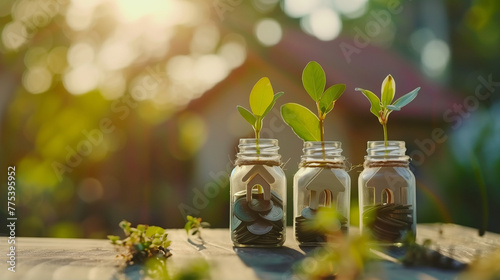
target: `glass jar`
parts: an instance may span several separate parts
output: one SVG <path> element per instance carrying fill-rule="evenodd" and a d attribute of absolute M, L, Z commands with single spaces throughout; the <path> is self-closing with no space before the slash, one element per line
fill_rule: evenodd
<path fill-rule="evenodd" d="M 367 233 L 375 240 L 381 244 L 401 246 L 409 235 L 416 237 L 416 191 L 415 178 L 409 167 L 409 156 L 405 155 L 405 141 L 388 141 L 387 147 L 383 141 L 367 141 L 367 155 L 364 162 L 364 168 L 359 177 L 358 188 L 359 186 L 360 228 L 362 233 Z"/>
<path fill-rule="evenodd" d="M 335 141 L 331 141 L 315 142 L 310 141 L 304 142 L 303 151 L 299 168 L 294 177 L 293 191 L 294 199 L 294 232 L 296 241 L 301 245 L 308 246 L 314 246 L 326 243 L 326 235 L 324 231 L 320 231 L 314 227 L 314 219 L 319 209 L 323 207 L 328 207 L 334 209 L 337 216 L 338 227 L 345 235 L 348 231 L 349 227 L 350 203 L 350 186 L 351 182 L 350 177 L 346 171 L 344 163 L 345 157 L 341 155 L 342 151 L 341 146 L 341 142 Z"/>
<path fill-rule="evenodd" d="M 286 178 L 281 166 L 281 157 L 278 153 L 279 148 L 277 139 L 259 139 L 258 144 L 255 139 L 240 139 L 239 150 L 233 171 L 230 178 L 230 217 L 231 239 L 235 247 L 280 247 L 285 242 L 286 222 Z"/>

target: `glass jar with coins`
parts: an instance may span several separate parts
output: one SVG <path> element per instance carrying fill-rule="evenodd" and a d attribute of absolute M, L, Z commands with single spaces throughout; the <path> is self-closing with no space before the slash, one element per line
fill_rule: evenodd
<path fill-rule="evenodd" d="M 293 189 L 294 201 L 294 232 L 296 241 L 301 245 L 308 246 L 313 246 L 322 244 L 327 242 L 327 233 L 318 229 L 314 226 L 316 214 L 320 208 L 325 207 L 334 208 L 337 218 L 338 229 L 346 234 L 349 228 L 350 200 L 350 177 L 345 169 L 345 158 L 342 154 L 341 142 L 335 141 L 325 141 L 319 142 L 305 141 L 303 148 L 303 153 L 299 169 L 294 177 Z"/>
<path fill-rule="evenodd" d="M 364 169 L 360 175 L 358 184 L 359 192 L 360 228 L 363 234 L 367 233 L 375 240 L 382 245 L 402 245 L 409 235 L 416 236 L 416 193 L 415 178 L 409 167 L 409 156 L 405 155 L 405 141 L 388 141 L 386 146 L 385 141 L 369 141 L 367 145 L 367 155 L 364 162 Z"/>
<path fill-rule="evenodd" d="M 285 241 L 286 221 L 286 178 L 281 166 L 281 157 L 278 153 L 279 148 L 277 139 L 254 139 L 240 139 L 239 150 L 233 171 L 230 178 L 230 218 L 231 240 L 236 247 L 275 247 L 282 246 Z"/>

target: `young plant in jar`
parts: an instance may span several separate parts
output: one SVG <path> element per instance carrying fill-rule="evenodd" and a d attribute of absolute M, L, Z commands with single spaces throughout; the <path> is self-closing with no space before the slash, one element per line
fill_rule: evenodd
<path fill-rule="evenodd" d="M 405 155 L 405 141 L 388 140 L 387 131 L 388 116 L 394 111 L 398 111 L 415 99 L 420 89 L 419 87 L 401 97 L 393 102 L 395 96 L 396 86 L 393 76 L 389 75 L 384 80 L 381 87 L 381 99 L 369 90 L 356 88 L 357 91 L 361 91 L 371 103 L 370 112 L 376 116 L 383 127 L 384 141 L 368 141 L 364 165 L 364 169 L 358 178 L 360 217 L 360 226 L 362 233 L 367 233 L 376 240 L 389 245 L 402 245 L 407 238 L 416 236 L 416 193 L 415 178 L 409 167 L 409 156 Z"/>
<path fill-rule="evenodd" d="M 317 230 L 313 225 L 319 209 L 326 207 L 334 209 L 337 214 L 336 224 L 339 232 L 347 233 L 349 226 L 350 198 L 350 178 L 345 169 L 344 162 L 345 158 L 342 154 L 341 141 L 324 141 L 324 121 L 327 114 L 331 112 L 338 100 L 345 90 L 345 84 L 335 84 L 325 90 L 326 80 L 325 72 L 319 63 L 312 61 L 305 66 L 302 75 L 303 87 L 316 104 L 317 115 L 304 106 L 294 103 L 284 104 L 281 108 L 281 114 L 283 119 L 292 129 L 296 135 L 304 141 L 303 152 L 299 168 L 294 177 L 293 189 L 294 201 L 294 232 L 296 241 L 300 244 L 313 246 L 325 243 L 327 239 L 324 232 Z"/>
<path fill-rule="evenodd" d="M 255 138 L 240 139 L 236 165 L 231 174 L 230 181 L 231 202 L 230 207 L 230 215 L 231 237 L 234 245 L 240 247 L 279 247 L 285 242 L 286 216 L 286 178 L 281 166 L 281 157 L 278 153 L 279 148 L 277 139 L 263 139 L 259 137 L 263 124 L 263 119 L 271 110 L 283 92 L 274 94 L 272 86 L 268 78 L 264 77 L 257 82 L 251 91 L 249 100 L 251 111 L 237 105 L 238 111 L 246 121 L 252 125 L 255 133 Z"/>

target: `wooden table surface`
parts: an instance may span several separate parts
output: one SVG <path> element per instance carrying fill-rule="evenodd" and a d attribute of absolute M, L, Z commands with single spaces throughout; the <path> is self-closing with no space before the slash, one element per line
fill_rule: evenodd
<path fill-rule="evenodd" d="M 0 237 L 0 280 L 16 279 L 37 280 L 51 279 L 58 280 L 98 279 L 125 279 L 118 269 L 119 260 L 115 249 L 108 240 L 80 239 L 36 238 L 20 237 L 16 238 L 16 273 L 8 271 L 7 256 L 9 246 L 6 237 Z M 304 258 L 308 250 L 300 248 L 293 239 L 291 228 L 288 228 L 286 245 L 281 248 L 234 248 L 230 242 L 228 229 L 203 229 L 203 235 L 205 243 L 201 245 L 189 242 L 184 229 L 168 229 L 169 237 L 172 241 L 171 247 L 173 256 L 168 259 L 168 266 L 175 269 L 189 264 L 193 259 L 204 258 L 212 265 L 211 274 L 213 280 L 238 279 L 294 279 L 291 274 L 291 265 Z M 477 230 L 452 224 L 419 224 L 417 228 L 417 238 L 419 242 L 429 237 L 438 244 L 443 254 L 447 254 L 462 262 L 468 263 L 479 255 L 487 255 L 500 247 L 500 235 L 487 232 L 485 236 L 479 238 Z M 372 279 L 456 279 L 457 272 L 424 267 L 408 268 L 389 261 L 380 261 L 379 269 L 367 272 L 367 278 Z M 138 279 L 138 274 L 127 274 L 128 279 Z"/>

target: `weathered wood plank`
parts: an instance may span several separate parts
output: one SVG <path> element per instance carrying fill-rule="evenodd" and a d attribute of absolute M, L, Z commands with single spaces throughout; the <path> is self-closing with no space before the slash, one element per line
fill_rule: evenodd
<path fill-rule="evenodd" d="M 120 279 L 118 268 L 119 261 L 116 257 L 116 251 L 108 240 L 40 238 L 31 238 L 21 237 L 16 239 L 16 273 L 8 272 L 6 263 L 8 250 L 7 238 L 1 236 L 0 243 L 0 279 L 4 280 L 19 279 L 51 280 L 56 279 L 88 279 L 97 280 Z M 196 239 L 188 239 L 184 229 L 169 229 L 169 238 L 173 241 L 171 247 L 173 255 L 168 261 L 169 269 L 176 270 L 199 258 L 206 259 L 212 266 L 212 278 L 217 280 L 234 279 L 291 279 L 291 266 L 303 258 L 310 249 L 297 246 L 292 235 L 292 228 L 287 228 L 287 240 L 283 248 L 233 248 L 228 229 L 203 229 L 204 244 Z M 469 262 L 477 256 L 489 254 L 500 247 L 500 234 L 488 233 L 482 237 L 478 236 L 477 230 L 451 224 L 419 224 L 417 239 L 421 242 L 427 238 L 432 239 L 442 253 L 463 262 Z M 367 276 L 383 279 L 417 279 L 423 277 L 427 279 L 454 279 L 457 272 L 428 268 L 406 268 L 392 262 L 379 262 L 370 265 Z M 133 279 L 139 275 L 127 275 Z"/>
<path fill-rule="evenodd" d="M 441 252 L 444 255 L 448 256 L 465 263 L 469 263 L 478 257 L 485 256 L 492 253 L 497 249 L 500 248 L 500 234 L 486 232 L 483 236 L 479 236 L 478 230 L 453 224 L 419 224 L 417 230 L 417 242 L 421 243 L 426 239 L 432 240 L 432 244 L 431 248 Z"/>

